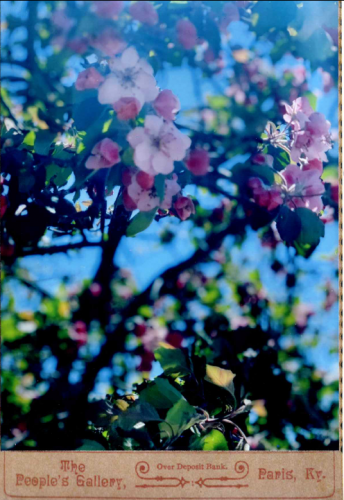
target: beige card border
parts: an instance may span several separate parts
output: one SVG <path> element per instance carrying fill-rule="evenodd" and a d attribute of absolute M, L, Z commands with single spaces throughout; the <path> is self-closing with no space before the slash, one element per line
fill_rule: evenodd
<path fill-rule="evenodd" d="M 341 451 L 271 451 L 233 452 L 232 456 L 238 458 L 237 462 L 246 464 L 246 474 L 241 477 L 230 479 L 235 480 L 243 480 L 250 474 L 250 467 L 260 462 L 259 455 L 263 455 L 264 459 L 268 455 L 284 455 L 286 459 L 296 454 L 298 459 L 302 458 L 303 468 L 309 465 L 307 459 L 312 455 L 322 459 L 324 455 L 332 455 L 333 473 L 331 484 L 333 485 L 331 494 L 306 496 L 278 496 L 274 495 L 260 496 L 228 496 L 224 495 L 214 496 L 189 496 L 183 495 L 173 496 L 158 496 L 146 494 L 138 496 L 117 496 L 44 495 L 14 495 L 6 492 L 6 455 L 39 455 L 43 454 L 54 455 L 59 454 L 63 455 L 63 459 L 71 455 L 76 459 L 83 455 L 84 459 L 93 455 L 109 455 L 113 456 L 117 454 L 123 458 L 123 467 L 134 467 L 135 461 L 131 458 L 137 458 L 135 472 L 139 479 L 156 480 L 161 482 L 161 478 L 146 478 L 139 476 L 136 470 L 138 464 L 149 464 L 139 459 L 138 455 L 144 456 L 148 460 L 160 454 L 164 455 L 164 459 L 173 458 L 169 461 L 170 465 L 177 454 L 185 457 L 184 462 L 191 462 L 191 457 L 199 462 L 215 454 L 216 458 L 228 456 L 228 451 L 210 451 L 206 452 L 198 451 L 191 452 L 187 451 L 174 452 L 158 451 L 117 451 L 107 452 L 97 451 L 93 452 L 83 451 L 74 452 L 54 451 L 44 451 L 36 452 L 25 451 L 21 452 L 2 452 L 3 458 L 3 490 L 6 498 L 28 498 L 38 500 L 58 499 L 62 500 L 66 499 L 115 500 L 139 500 L 151 498 L 153 500 L 201 500 L 320 500 L 334 497 L 336 493 L 342 493 L 342 481 L 340 473 Z M 170 488 L 185 487 L 180 483 L 184 478 L 185 473 L 181 473 L 182 477 L 178 478 L 164 477 L 173 480 L 180 480 L 179 484 L 167 486 Z M 235 487 L 234 485 L 216 485 L 210 487 L 215 488 Z M 251 478 L 251 485 L 246 484 L 239 486 L 255 488 Z M 37 475 L 45 469 L 42 464 L 37 471 Z M 302 491 L 306 490 L 305 483 L 300 480 Z M 147 486 L 135 484 L 134 488 L 148 488 Z M 124 479 L 130 480 L 135 474 L 128 474 Z M 148 486 L 153 488 L 165 486 L 156 484 Z M 282 480 L 274 481 L 273 487 L 277 486 Z M 196 471 L 195 475 L 197 479 L 200 473 Z M 211 479 L 221 481 L 221 477 Z M 273 489 L 269 488 L 269 493 L 274 493 Z M 337 495 L 338 500 L 343 497 Z M 188 477 L 191 483 L 193 478 Z M 339 466 L 337 471 L 336 461 Z"/>
<path fill-rule="evenodd" d="M 342 96 L 343 86 L 342 52 L 343 48 L 342 41 L 342 1 L 338 1 L 339 15 L 339 38 L 338 51 L 339 79 L 338 83 L 339 93 L 339 199 L 339 333 L 339 364 L 340 368 L 339 397 L 340 410 L 339 415 L 340 421 L 339 440 L 340 446 L 338 451 L 252 451 L 248 452 L 236 451 L 232 453 L 227 451 L 208 452 L 194 451 L 183 451 L 179 452 L 171 451 L 132 451 L 114 451 L 108 452 L 96 451 L 92 452 L 82 451 L 0 451 L 0 495 L 4 494 L 4 500 L 10 498 L 28 498 L 38 500 L 63 499 L 118 500 L 140 500 L 144 499 L 161 500 L 315 500 L 335 497 L 339 500 L 343 497 L 343 365 L 343 216 L 343 164 L 343 126 L 342 122 L 343 104 Z M 119 460 L 126 469 L 141 455 L 145 455 L 148 460 L 161 452 L 172 463 L 177 454 L 183 454 L 187 461 L 195 457 L 199 460 L 209 460 L 211 455 L 215 454 L 216 458 L 227 456 L 228 452 L 233 457 L 238 458 L 240 462 L 245 461 L 251 466 L 259 462 L 259 455 L 263 454 L 264 457 L 271 455 L 284 454 L 286 459 L 295 454 L 297 463 L 302 456 L 302 463 L 305 468 L 311 459 L 315 456 L 321 460 L 324 455 L 333 454 L 333 490 L 331 495 L 321 496 L 228 496 L 224 489 L 219 486 L 219 492 L 223 490 L 224 495 L 212 496 L 183 496 L 183 492 L 179 489 L 176 497 L 167 496 L 151 496 L 148 489 L 140 496 L 78 496 L 77 486 L 73 490 L 77 495 L 59 496 L 15 495 L 7 493 L 6 488 L 8 484 L 8 469 L 6 469 L 6 457 L 15 455 L 18 462 L 21 455 L 30 455 L 30 461 L 38 455 L 37 474 L 46 472 L 43 464 L 45 455 L 63 454 L 70 459 L 82 456 L 84 460 L 95 458 L 100 455 L 114 455 L 119 454 Z M 135 477 L 135 473 L 128 470 L 125 478 L 129 481 Z M 300 483 L 300 493 L 306 490 L 305 483 Z M 103 474 L 108 471 L 102 469 Z"/>

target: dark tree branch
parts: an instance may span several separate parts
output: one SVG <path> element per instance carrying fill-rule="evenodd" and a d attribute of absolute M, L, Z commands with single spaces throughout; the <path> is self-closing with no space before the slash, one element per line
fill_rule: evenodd
<path fill-rule="evenodd" d="M 221 245 L 226 236 L 233 234 L 237 234 L 244 229 L 242 221 L 239 221 L 234 218 L 233 222 L 225 229 L 216 233 L 210 234 L 202 248 L 197 249 L 195 253 L 188 259 L 170 268 L 154 279 L 146 289 L 136 296 L 133 299 L 120 313 L 124 320 L 136 314 L 139 307 L 143 304 L 150 303 L 156 299 L 151 296 L 153 287 L 157 279 L 162 280 L 163 284 L 158 295 L 173 293 L 178 276 L 184 271 L 208 259 L 211 252 L 217 250 Z M 102 368 L 109 366 L 114 354 L 123 350 L 125 341 L 124 321 L 121 321 L 108 336 L 100 351 L 99 355 L 86 365 L 83 381 L 80 383 L 78 401 L 78 407 L 87 405 L 87 396 L 94 386 L 95 380 L 97 375 Z"/>
<path fill-rule="evenodd" d="M 45 255 L 49 254 L 50 255 L 58 253 L 65 253 L 71 250 L 75 250 L 84 248 L 89 247 L 98 247 L 103 244 L 100 242 L 88 242 L 83 240 L 83 241 L 77 243 L 73 243 L 64 245 L 47 247 L 38 247 L 28 250 L 23 249 L 18 251 L 16 255 L 18 257 L 24 257 L 32 255 Z"/>
<path fill-rule="evenodd" d="M 11 272 L 7 270 L 8 275 L 13 277 L 13 279 L 17 279 L 20 283 L 24 285 L 31 290 L 39 294 L 43 297 L 51 299 L 52 297 L 51 295 L 36 284 L 36 283 L 21 276 L 17 273 Z"/>

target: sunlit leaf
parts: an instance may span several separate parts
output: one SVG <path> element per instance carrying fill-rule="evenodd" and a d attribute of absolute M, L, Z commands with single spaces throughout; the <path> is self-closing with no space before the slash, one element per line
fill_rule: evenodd
<path fill-rule="evenodd" d="M 206 368 L 206 373 L 205 380 L 232 393 L 234 385 L 233 382 L 235 375 L 231 370 L 227 370 L 216 366 L 208 365 L 207 363 Z"/>

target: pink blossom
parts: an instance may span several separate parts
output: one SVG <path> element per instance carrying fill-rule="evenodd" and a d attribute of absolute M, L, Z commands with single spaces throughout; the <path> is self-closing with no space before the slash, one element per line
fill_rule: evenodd
<path fill-rule="evenodd" d="M 231 315 L 230 322 L 231 330 L 237 330 L 237 329 L 246 327 L 250 325 L 250 321 L 248 317 L 237 315 L 233 315 L 232 317 Z"/>
<path fill-rule="evenodd" d="M 301 158 L 310 161 L 312 160 L 327 161 L 327 157 L 325 153 L 331 148 L 330 127 L 330 123 L 323 114 L 313 111 L 306 98 L 298 98 L 292 104 L 292 106 L 285 104 L 286 112 L 284 118 L 286 122 L 292 125 L 290 155 L 294 162 L 299 162 Z"/>
<path fill-rule="evenodd" d="M 51 41 L 51 45 L 56 49 L 60 51 L 61 50 L 66 46 L 67 40 L 66 36 L 62 34 L 57 36 L 52 37 Z"/>
<path fill-rule="evenodd" d="M 178 197 L 173 206 L 179 218 L 183 221 L 184 221 L 190 217 L 191 215 L 195 213 L 195 207 L 193 202 L 190 198 L 183 196 L 179 196 L 181 197 Z"/>
<path fill-rule="evenodd" d="M 283 71 L 285 76 L 291 75 L 293 77 L 292 84 L 297 87 L 298 87 L 304 83 L 306 79 L 306 70 L 304 66 L 300 65 L 301 66 L 296 66 L 287 70 Z"/>
<path fill-rule="evenodd" d="M 225 198 L 221 201 L 221 205 L 215 208 L 214 208 L 213 212 L 212 217 L 217 222 L 223 222 L 225 219 L 226 213 L 230 212 L 232 208 L 232 203 L 229 199 Z"/>
<path fill-rule="evenodd" d="M 255 154 L 252 158 L 252 163 L 259 165 L 267 165 L 271 167 L 273 167 L 273 157 L 270 155 L 266 154 L 262 154 L 258 153 L 259 154 Z"/>
<path fill-rule="evenodd" d="M 301 167 L 303 171 L 310 170 L 317 170 L 319 173 L 320 176 L 323 172 L 323 165 L 321 161 L 317 159 L 314 159 L 309 161 Z"/>
<path fill-rule="evenodd" d="M 225 90 L 225 94 L 229 97 L 234 97 L 235 100 L 237 104 L 241 104 L 245 103 L 246 99 L 246 95 L 241 86 L 237 84 L 235 84 L 230 86 Z"/>
<path fill-rule="evenodd" d="M 334 202 L 338 204 L 339 202 L 339 188 L 338 179 L 327 179 L 331 184 L 331 189 L 330 187 L 331 193 L 331 198 Z"/>
<path fill-rule="evenodd" d="M 330 280 L 329 279 L 326 283 L 325 287 L 326 297 L 324 305 L 324 310 L 328 311 L 337 303 L 338 299 L 338 294 L 336 289 L 334 289 L 332 285 Z"/>
<path fill-rule="evenodd" d="M 152 68 L 144 59 L 140 59 L 138 54 L 135 48 L 130 47 L 123 52 L 122 56 L 111 60 L 109 64 L 111 72 L 102 85 L 99 90 L 98 99 L 101 104 L 112 104 L 124 97 L 134 97 L 140 102 L 141 108 L 144 103 L 153 101 L 157 96 L 159 91 L 157 87 Z"/>
<path fill-rule="evenodd" d="M 80 347 L 84 345 L 87 344 L 87 339 L 88 335 L 87 326 L 83 321 L 76 321 L 73 326 L 69 329 L 69 334 L 70 338 L 76 341 L 79 348 Z"/>
<path fill-rule="evenodd" d="M 196 46 L 198 38 L 197 35 L 197 31 L 195 25 L 188 20 L 183 19 L 178 21 L 176 26 L 177 32 L 177 37 L 178 41 L 186 50 L 190 50 Z"/>
<path fill-rule="evenodd" d="M 288 123 L 292 124 L 295 130 L 299 130 L 303 128 L 308 120 L 308 117 L 314 112 L 312 108 L 309 103 L 308 99 L 304 97 L 300 97 L 293 101 L 292 106 L 285 103 L 285 108 L 286 112 L 283 116 L 284 120 Z"/>
<path fill-rule="evenodd" d="M 307 304 L 299 304 L 297 305 L 296 305 L 293 311 L 295 318 L 295 325 L 296 329 L 300 334 L 304 332 L 308 324 L 308 322 L 311 316 L 315 314 L 314 310 L 312 306 Z"/>
<path fill-rule="evenodd" d="M 102 291 L 102 287 L 99 283 L 95 282 L 93 283 L 92 283 L 89 289 L 91 293 L 94 297 L 99 297 L 101 295 Z"/>
<path fill-rule="evenodd" d="M 301 97 L 292 102 L 292 106 L 285 105 L 286 111 L 284 118 L 286 122 L 292 125 L 290 155 L 292 160 L 296 163 L 305 158 L 308 162 L 312 160 L 327 161 L 326 153 L 331 147 L 330 128 L 331 124 L 326 119 L 323 114 L 314 112 L 309 104 L 308 99 Z"/>
<path fill-rule="evenodd" d="M 325 136 L 325 137 L 329 136 L 330 122 L 326 120 L 325 116 L 322 114 L 318 112 L 313 112 L 309 117 L 309 119 L 306 125 L 306 130 L 312 134 L 313 136 L 318 137 Z"/>
<path fill-rule="evenodd" d="M 136 180 L 139 185 L 142 189 L 148 190 L 153 188 L 155 181 L 155 177 L 150 175 L 143 171 L 139 171 L 136 176 Z"/>
<path fill-rule="evenodd" d="M 100 84 L 104 81 L 104 77 L 93 67 L 90 67 L 83 71 L 79 74 L 76 81 L 75 86 L 78 91 L 82 91 L 88 89 L 93 89 L 98 88 Z"/>
<path fill-rule="evenodd" d="M 236 5 L 240 8 L 246 9 L 246 7 L 252 2 L 248 1 L 235 1 Z"/>
<path fill-rule="evenodd" d="M 170 122 L 164 122 L 163 119 L 152 115 L 147 115 L 145 121 L 144 127 L 138 127 L 128 133 L 127 140 L 134 149 L 134 161 L 136 166 L 147 173 L 154 175 L 161 173 L 166 175 L 172 172 L 174 168 L 174 161 L 181 161 L 185 157 L 186 151 L 190 146 L 191 142 L 190 138 L 182 133 Z"/>
<path fill-rule="evenodd" d="M 307 130 L 303 130 L 295 133 L 292 141 L 290 153 L 291 159 L 297 163 L 301 157 L 304 156 L 309 160 L 317 159 L 323 162 L 328 162 L 327 157 L 325 153 L 331 148 L 330 141 L 328 137 L 320 137 L 316 135 L 313 135 L 311 131 Z M 314 123 L 314 128 L 318 127 Z"/>
<path fill-rule="evenodd" d="M 147 1 L 138 1 L 129 6 L 129 11 L 133 18 L 139 21 L 144 24 L 151 26 L 155 25 L 159 22 L 159 17 L 157 12 L 151 3 Z"/>
<path fill-rule="evenodd" d="M 278 188 L 266 186 L 261 179 L 256 177 L 251 177 L 248 182 L 248 187 L 252 190 L 252 194 L 255 201 L 259 206 L 264 207 L 269 211 L 273 210 L 283 203 L 280 190 Z"/>
<path fill-rule="evenodd" d="M 133 211 L 133 210 L 137 209 L 137 205 L 133 199 L 130 196 L 128 192 L 128 189 L 125 189 L 122 194 L 123 202 L 125 209 L 129 211 Z"/>
<path fill-rule="evenodd" d="M 131 184 L 132 180 L 132 178 L 133 172 L 129 169 L 124 169 L 122 173 L 122 182 L 125 187 L 127 187 Z"/>
<path fill-rule="evenodd" d="M 186 165 L 188 169 L 193 175 L 197 176 L 201 176 L 206 175 L 209 170 L 209 156 L 207 151 L 203 149 L 198 148 L 190 152 L 190 153 L 186 161 Z"/>
<path fill-rule="evenodd" d="M 158 207 L 160 203 L 160 199 L 157 195 L 156 191 L 152 189 L 147 190 L 142 188 L 138 183 L 135 175 L 132 182 L 128 188 L 127 187 L 128 194 L 131 199 L 136 205 L 139 210 L 143 212 L 150 211 Z"/>
<path fill-rule="evenodd" d="M 144 351 L 144 352 L 141 356 L 141 361 L 138 367 L 137 366 L 137 371 L 142 372 L 149 372 L 152 370 L 153 362 L 155 359 L 154 353 L 152 352 Z"/>
<path fill-rule="evenodd" d="M 233 22 L 241 20 L 240 19 L 240 14 L 237 6 L 231 2 L 226 2 L 224 6 L 222 14 L 220 19 L 219 26 L 221 31 L 225 31 L 228 26 Z"/>
<path fill-rule="evenodd" d="M 160 206 L 160 208 L 167 210 L 171 207 L 173 196 L 177 194 L 181 189 L 177 182 L 177 176 L 174 176 L 173 179 L 165 179 L 165 188 L 164 199 L 161 201 L 153 187 L 148 189 L 142 188 L 142 177 L 140 180 L 139 172 L 132 178 L 132 182 L 127 189 L 128 195 L 140 211 L 149 211 Z"/>
<path fill-rule="evenodd" d="M 87 160 L 85 166 L 87 169 L 96 170 L 103 168 L 109 168 L 116 164 L 120 162 L 119 149 L 119 145 L 108 138 L 105 138 L 96 144 L 93 148 L 91 152 L 91 156 Z"/>
<path fill-rule="evenodd" d="M 89 42 L 87 38 L 83 37 L 75 37 L 68 41 L 67 44 L 68 48 L 74 52 L 78 54 L 83 54 L 87 51 L 89 44 Z"/>
<path fill-rule="evenodd" d="M 324 193 L 325 189 L 321 179 L 319 171 L 315 169 L 307 170 L 301 170 L 297 165 L 291 164 L 284 170 L 280 172 L 286 183 L 282 188 L 284 191 L 288 207 L 293 208 L 300 207 L 308 208 L 318 214 L 323 208 L 323 204 L 321 196 Z"/>
<path fill-rule="evenodd" d="M 146 331 L 147 328 L 145 323 L 135 323 L 135 327 L 134 331 L 135 335 L 139 337 L 143 336 Z"/>
<path fill-rule="evenodd" d="M 180 109 L 180 104 L 179 99 L 175 96 L 171 90 L 162 90 L 158 95 L 153 104 L 155 111 L 161 116 L 167 120 L 172 121 L 176 119 L 176 114 Z"/>
<path fill-rule="evenodd" d="M 54 11 L 51 16 L 51 21 L 54 26 L 60 30 L 66 33 L 74 26 L 75 22 L 75 20 L 70 18 L 67 14 L 65 10 L 63 10 L 59 9 Z"/>
<path fill-rule="evenodd" d="M 215 56 L 214 52 L 211 48 L 207 48 L 209 49 L 206 49 L 203 55 L 203 58 L 206 63 L 209 64 L 215 61 Z"/>
<path fill-rule="evenodd" d="M 110 57 L 113 57 L 118 54 L 122 52 L 125 48 L 127 44 L 120 37 L 115 31 L 110 28 L 104 30 L 101 34 L 91 39 L 90 40 L 90 45 L 101 52 Z M 113 102 L 118 99 L 113 99 L 115 100 L 111 102 Z"/>
<path fill-rule="evenodd" d="M 181 186 L 178 183 L 178 178 L 176 174 L 173 174 L 172 179 L 166 179 L 165 182 L 165 189 L 164 198 L 162 202 L 160 204 L 160 208 L 165 209 L 163 210 L 168 210 L 171 208 L 172 204 L 172 200 L 174 196 L 178 194 L 181 190 Z"/>
<path fill-rule="evenodd" d="M 6 196 L 2 195 L 1 194 L 0 205 L 0 218 L 2 219 L 5 214 L 7 210 L 7 207 L 8 205 Z"/>
<path fill-rule="evenodd" d="M 323 89 L 324 93 L 328 93 L 334 86 L 334 81 L 330 73 L 322 70 L 321 73 L 322 77 Z"/>
<path fill-rule="evenodd" d="M 141 338 L 142 343 L 146 351 L 152 352 L 159 347 L 159 343 L 165 340 L 168 334 L 168 331 L 166 327 L 160 325 L 157 321 L 151 320 L 150 324 L 148 324 L 146 330 L 144 334 Z"/>
<path fill-rule="evenodd" d="M 4 258 L 13 256 L 13 255 L 15 251 L 15 246 L 11 244 L 8 244 L 2 241 L 1 244 L 1 256 Z"/>
<path fill-rule="evenodd" d="M 133 210 L 137 208 L 141 211 L 150 211 L 158 207 L 167 210 L 171 208 L 173 196 L 175 196 L 181 189 L 177 181 L 177 176 L 174 174 L 172 179 L 165 179 L 165 191 L 163 200 L 161 201 L 154 187 L 154 177 L 152 177 L 142 171 L 138 171 L 135 175 L 131 175 L 131 181 L 127 188 L 123 194 L 123 201 L 124 205 L 127 210 Z"/>
<path fill-rule="evenodd" d="M 117 114 L 118 119 L 123 120 L 128 120 L 136 118 L 140 111 L 141 105 L 139 101 L 134 97 L 123 97 L 113 104 L 113 107 Z"/>
<path fill-rule="evenodd" d="M 94 1 L 93 4 L 94 9 L 96 14 L 100 17 L 107 18 L 111 18 L 119 15 L 119 14 L 123 9 L 124 5 L 124 1 Z"/>
<path fill-rule="evenodd" d="M 172 333 L 169 333 L 166 339 L 167 343 L 176 348 L 180 348 L 182 345 L 184 338 L 180 333 L 176 332 Z"/>

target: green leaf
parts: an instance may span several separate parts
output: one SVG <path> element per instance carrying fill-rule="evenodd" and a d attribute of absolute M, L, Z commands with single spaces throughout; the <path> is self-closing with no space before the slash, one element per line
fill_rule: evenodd
<path fill-rule="evenodd" d="M 228 444 L 223 434 L 219 431 L 215 429 L 214 429 L 210 431 L 210 432 L 204 439 L 203 450 L 221 450 L 228 451 Z"/>
<path fill-rule="evenodd" d="M 310 61 L 311 66 L 313 70 L 318 66 L 324 61 L 325 61 L 333 55 L 332 48 L 332 43 L 330 39 L 322 28 L 317 28 L 307 40 L 300 40 L 297 42 L 296 49 L 298 56 Z"/>
<path fill-rule="evenodd" d="M 118 165 L 114 165 L 110 170 L 108 174 L 106 182 L 106 186 L 109 193 L 115 186 L 120 186 L 122 182 L 121 177 L 122 172 L 120 167 Z"/>
<path fill-rule="evenodd" d="M 28 334 L 20 331 L 17 327 L 16 321 L 14 317 L 10 316 L 2 319 L 1 330 L 2 341 L 5 342 L 11 342 L 19 339 Z"/>
<path fill-rule="evenodd" d="M 229 99 L 226 97 L 222 95 L 217 95 L 219 96 L 208 96 L 207 100 L 211 108 L 217 110 L 225 108 L 228 106 Z"/>
<path fill-rule="evenodd" d="M 33 149 L 35 141 L 36 135 L 34 131 L 32 129 L 25 137 L 20 148 Z"/>
<path fill-rule="evenodd" d="M 91 97 L 77 104 L 74 110 L 73 114 L 74 124 L 77 129 L 85 131 L 93 124 L 103 111 L 103 107 L 98 101 L 97 97 Z"/>
<path fill-rule="evenodd" d="M 19 192 L 23 193 L 27 193 L 28 192 L 32 189 L 35 184 L 35 179 L 34 175 L 30 174 L 25 170 L 21 171 L 19 177 L 18 181 L 19 185 Z"/>
<path fill-rule="evenodd" d="M 108 132 L 109 129 L 112 123 L 113 119 L 114 118 L 111 118 L 107 120 L 104 124 L 102 129 L 102 133 L 104 133 Z"/>
<path fill-rule="evenodd" d="M 284 151 L 278 150 L 275 148 L 271 148 L 271 150 L 269 150 L 269 154 L 271 154 L 274 158 L 274 167 L 279 171 L 286 168 L 290 163 L 290 158 L 288 153 Z"/>
<path fill-rule="evenodd" d="M 133 166 L 134 164 L 133 156 L 134 154 L 134 150 L 131 148 L 127 148 L 124 152 L 121 157 L 122 163 L 127 166 Z"/>
<path fill-rule="evenodd" d="M 192 373 L 190 368 L 186 357 L 184 353 L 181 349 L 168 348 L 160 347 L 154 353 L 156 358 L 160 363 L 164 371 L 165 375 L 170 376 L 174 378 L 181 377 L 188 375 Z"/>
<path fill-rule="evenodd" d="M 231 170 L 231 181 L 239 186 L 246 186 L 247 182 L 250 177 L 258 177 L 262 179 L 264 183 L 271 186 L 274 182 L 274 172 L 269 166 L 265 165 L 252 165 L 245 163 L 247 164 L 238 164 L 234 166 Z"/>
<path fill-rule="evenodd" d="M 263 1 L 261 2 L 256 2 L 253 7 L 252 11 L 256 16 L 258 13 L 258 18 L 255 26 L 255 30 L 258 36 L 265 35 L 274 28 L 274 30 L 285 30 L 292 21 L 296 18 L 297 10 L 296 2 L 292 1 L 287 2 L 283 1 Z"/>
<path fill-rule="evenodd" d="M 34 145 L 35 152 L 42 155 L 48 155 L 49 153 L 50 147 L 52 143 L 55 138 L 55 134 L 48 130 L 41 130 L 36 133 L 36 137 Z"/>
<path fill-rule="evenodd" d="M 324 166 L 324 170 L 322 176 L 321 176 L 323 180 L 331 179 L 332 178 L 337 179 L 338 177 L 338 169 L 337 165 L 327 165 L 329 166 Z"/>
<path fill-rule="evenodd" d="M 66 184 L 70 175 L 72 174 L 72 169 L 69 167 L 62 167 L 55 164 L 51 164 L 46 167 L 46 180 L 48 183 L 52 180 L 57 187 L 60 187 Z"/>
<path fill-rule="evenodd" d="M 152 211 L 146 212 L 140 212 L 132 218 L 128 227 L 126 234 L 128 237 L 132 237 L 148 228 L 154 219 L 157 209 L 153 209 Z"/>
<path fill-rule="evenodd" d="M 219 430 L 213 429 L 205 436 L 192 436 L 190 443 L 190 449 L 194 450 L 215 451 L 213 450 L 222 451 L 227 451 L 229 450 L 227 441 L 224 436 Z"/>
<path fill-rule="evenodd" d="M 165 436 L 172 437 L 174 438 L 181 435 L 183 431 L 188 429 L 200 420 L 200 416 L 197 412 L 194 407 L 189 404 L 185 399 L 180 399 L 168 412 L 165 421 L 159 424 L 160 431 Z"/>
<path fill-rule="evenodd" d="M 153 311 L 152 307 L 151 307 L 147 305 L 143 305 L 138 309 L 138 313 L 141 317 L 142 316 L 146 318 L 150 318 L 153 317 Z"/>
<path fill-rule="evenodd" d="M 92 440 L 85 439 L 81 442 L 83 442 L 82 446 L 81 446 L 76 450 L 92 451 L 101 450 L 105 450 L 105 449 L 99 442 Z"/>
<path fill-rule="evenodd" d="M 293 241 L 297 239 L 300 233 L 301 229 L 301 220 L 297 213 L 291 210 L 284 205 L 281 209 L 277 218 L 277 228 L 282 240 L 291 245 Z"/>
<path fill-rule="evenodd" d="M 317 214 L 306 208 L 297 208 L 295 211 L 300 219 L 301 221 L 301 230 L 299 235 L 295 241 L 294 245 L 298 252 L 305 257 L 309 257 L 315 249 L 319 243 L 321 237 L 324 237 L 324 223 L 320 219 Z"/>
<path fill-rule="evenodd" d="M 140 394 L 140 401 L 145 401 L 153 406 L 157 409 L 166 409 L 170 408 L 178 401 L 182 398 L 181 393 L 176 389 L 165 379 L 158 378 L 154 380 L 156 381 L 150 383 Z"/>
<path fill-rule="evenodd" d="M 132 430 L 135 425 L 140 422 L 147 423 L 145 422 L 160 421 L 161 419 L 155 408 L 150 404 L 144 401 L 138 401 L 133 404 L 129 409 L 119 415 L 117 422 L 118 426 L 124 430 L 128 431 Z"/>
<path fill-rule="evenodd" d="M 183 189 L 187 184 L 191 184 L 192 182 L 192 176 L 191 172 L 187 169 L 185 168 L 183 164 L 181 164 L 183 170 L 180 174 L 178 171 L 178 183 Z"/>
<path fill-rule="evenodd" d="M 164 199 L 165 191 L 165 176 L 161 174 L 160 174 L 156 176 L 155 177 L 155 184 L 154 184 L 157 194 L 157 195 L 161 201 Z"/>
<path fill-rule="evenodd" d="M 205 380 L 208 382 L 213 384 L 226 390 L 232 394 L 234 393 L 234 385 L 233 381 L 235 377 L 235 375 L 231 370 L 227 370 L 216 366 L 208 365 L 207 363 L 206 368 L 206 373 Z"/>
<path fill-rule="evenodd" d="M 316 111 L 317 103 L 317 99 L 316 95 L 311 92 L 307 92 L 305 95 L 305 98 L 306 96 L 308 100 L 310 105 L 314 111 Z"/>
<path fill-rule="evenodd" d="M 57 145 L 56 145 L 53 152 L 52 157 L 60 160 L 70 160 L 72 157 L 71 153 L 66 150 L 66 149 L 62 143 Z"/>

